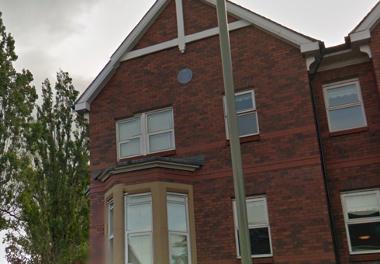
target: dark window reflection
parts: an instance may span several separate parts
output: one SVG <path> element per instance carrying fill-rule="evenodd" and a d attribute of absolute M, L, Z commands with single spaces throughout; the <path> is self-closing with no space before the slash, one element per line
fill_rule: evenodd
<path fill-rule="evenodd" d="M 269 232 L 268 228 L 255 228 L 249 230 L 250 239 L 251 245 L 251 255 L 269 255 L 271 254 L 270 241 L 269 236 Z M 240 246 L 239 249 L 239 255 L 241 255 L 240 250 Z M 239 233 L 238 236 L 239 238 Z"/>
<path fill-rule="evenodd" d="M 349 230 L 352 249 L 353 252 L 358 251 L 363 251 L 380 250 L 380 222 L 376 223 L 354 224 L 349 225 Z"/>

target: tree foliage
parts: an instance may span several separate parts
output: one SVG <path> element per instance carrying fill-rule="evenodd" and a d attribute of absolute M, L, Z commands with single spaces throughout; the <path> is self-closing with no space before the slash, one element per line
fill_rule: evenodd
<path fill-rule="evenodd" d="M 19 209 L 19 220 L 13 231 L 7 236 L 10 243 L 7 253 L 8 262 L 13 263 L 50 264 L 67 264 L 85 260 L 87 249 L 88 223 L 88 200 L 85 194 L 88 183 L 88 128 L 85 120 L 72 109 L 78 94 L 72 85 L 72 81 L 68 74 L 62 71 L 57 74 L 57 81 L 53 89 L 48 79 L 43 83 L 42 92 L 42 105 L 37 107 L 37 117 L 30 125 L 26 135 L 28 153 L 30 153 L 31 163 L 24 166 L 19 176 L 19 182 L 22 188 L 17 197 L 17 202 Z M 16 233 L 21 228 L 22 232 Z"/>
<path fill-rule="evenodd" d="M 87 253 L 88 219 L 88 200 L 85 193 L 88 185 L 88 129 L 84 118 L 76 113 L 72 108 L 78 95 L 68 74 L 62 71 L 57 74 L 57 80 L 53 88 L 48 79 L 42 84 L 42 105 L 36 105 L 37 95 L 32 83 L 33 75 L 25 69 L 18 73 L 13 66 L 17 59 L 15 52 L 15 42 L 12 36 L 6 32 L 0 13 L 0 229 L 7 229 L 7 258 L 9 263 L 18 264 L 61 264 L 83 263 Z"/>
<path fill-rule="evenodd" d="M 6 29 L 3 23 L 0 12 L 0 230 L 6 228 L 8 220 L 16 214 L 16 210 L 13 202 L 14 194 L 17 190 L 17 183 L 13 176 L 18 173 L 22 162 L 21 158 L 24 150 L 24 142 L 25 125 L 31 120 L 31 116 L 37 96 L 34 88 L 31 83 L 33 80 L 32 74 L 28 71 L 24 70 L 17 72 L 13 64 L 17 61 L 17 56 L 15 52 L 15 42 L 12 36 L 6 33 Z"/>

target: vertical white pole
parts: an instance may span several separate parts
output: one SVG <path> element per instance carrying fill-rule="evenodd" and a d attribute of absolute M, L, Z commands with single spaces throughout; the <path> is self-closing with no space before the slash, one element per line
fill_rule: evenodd
<path fill-rule="evenodd" d="M 223 69 L 224 82 L 226 102 L 227 119 L 230 145 L 233 174 L 237 214 L 239 230 L 239 237 L 240 251 L 243 264 L 252 264 L 250 240 L 248 225 L 245 189 L 240 144 L 237 119 L 235 108 L 235 98 L 233 72 L 229 33 L 226 6 L 225 0 L 217 0 L 217 11 L 218 15 L 220 44 Z"/>

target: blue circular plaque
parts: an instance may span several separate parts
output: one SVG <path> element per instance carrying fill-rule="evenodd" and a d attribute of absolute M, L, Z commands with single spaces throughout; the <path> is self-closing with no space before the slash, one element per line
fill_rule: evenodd
<path fill-rule="evenodd" d="M 192 70 L 188 68 L 183 68 L 185 69 L 181 69 L 178 74 L 177 77 L 178 82 L 183 85 L 188 84 L 192 79 L 193 75 Z"/>

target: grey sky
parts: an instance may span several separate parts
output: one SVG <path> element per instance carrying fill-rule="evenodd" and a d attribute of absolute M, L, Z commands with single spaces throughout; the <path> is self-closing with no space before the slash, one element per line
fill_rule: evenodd
<path fill-rule="evenodd" d="M 60 69 L 67 71 L 71 74 L 78 89 L 83 91 L 90 82 L 107 62 L 113 52 L 154 2 L 154 0 L 0 0 L 0 8 L 8 32 L 12 33 L 16 40 L 16 49 L 19 56 L 18 67 L 27 68 L 35 75 L 37 89 L 45 78 L 54 78 L 56 72 Z M 378 0 L 255 0 L 235 0 L 233 1 L 273 20 L 309 36 L 322 40 L 329 46 L 340 44 L 348 34 L 372 8 Z M 2 255 L 4 250 L 0 243 L 0 264 L 6 263 Z"/>

